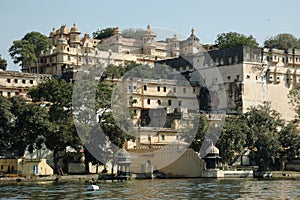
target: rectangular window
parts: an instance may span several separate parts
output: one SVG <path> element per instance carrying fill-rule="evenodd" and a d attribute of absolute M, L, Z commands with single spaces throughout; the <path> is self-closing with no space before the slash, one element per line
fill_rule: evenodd
<path fill-rule="evenodd" d="M 11 83 L 11 79 L 7 79 L 7 83 Z"/>
<path fill-rule="evenodd" d="M 30 84 L 33 84 L 33 80 L 30 80 Z"/>
<path fill-rule="evenodd" d="M 163 92 L 166 92 L 166 87 L 163 87 Z"/>
<path fill-rule="evenodd" d="M 179 100 L 178 102 L 178 106 L 182 106 L 182 100 Z"/>
<path fill-rule="evenodd" d="M 194 87 L 193 89 L 193 94 L 197 93 L 196 92 L 196 89 Z"/>
<path fill-rule="evenodd" d="M 26 84 L 26 80 L 23 79 L 22 82 L 24 84 Z"/>
<path fill-rule="evenodd" d="M 7 96 L 10 97 L 11 95 L 11 93 L 9 92 L 7 92 Z"/>
<path fill-rule="evenodd" d="M 17 83 L 18 83 L 18 79 L 14 79 L 14 82 Z"/>
<path fill-rule="evenodd" d="M 3 170 L 3 165 L 1 165 L 1 170 Z"/>
<path fill-rule="evenodd" d="M 176 93 L 176 87 L 173 87 L 173 92 Z"/>
<path fill-rule="evenodd" d="M 186 93 L 186 88 L 183 88 L 183 93 Z"/>
<path fill-rule="evenodd" d="M 171 106 L 172 104 L 172 100 L 168 100 L 168 105 Z"/>
<path fill-rule="evenodd" d="M 3 96 L 3 92 L 1 90 L 0 92 L 0 96 Z"/>
<path fill-rule="evenodd" d="M 160 89 L 160 86 L 157 86 L 157 90 L 159 93 Z"/>
<path fill-rule="evenodd" d="M 150 99 L 147 99 L 147 104 L 150 104 Z"/>
<path fill-rule="evenodd" d="M 161 135 L 161 140 L 164 141 L 165 139 L 165 135 Z"/>
<path fill-rule="evenodd" d="M 161 105 L 161 100 L 157 100 L 158 105 Z"/>
<path fill-rule="evenodd" d="M 147 85 L 144 85 L 144 89 L 146 92 L 147 88 Z"/>

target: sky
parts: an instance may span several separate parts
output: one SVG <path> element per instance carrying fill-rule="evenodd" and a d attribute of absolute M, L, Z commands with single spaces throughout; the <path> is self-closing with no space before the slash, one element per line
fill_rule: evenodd
<path fill-rule="evenodd" d="M 8 52 L 8 50 L 15 40 L 19 40 L 31 31 L 37 31 L 48 36 L 53 27 L 57 29 L 65 23 L 69 29 L 75 22 L 82 34 L 87 33 L 91 34 L 96 31 L 104 28 L 117 26 L 122 30 L 132 28 L 145 28 L 149 23 L 152 28 L 158 32 L 158 37 L 172 37 L 174 32 L 182 39 L 189 36 L 193 27 L 195 29 L 195 33 L 203 44 L 213 44 L 218 34 L 226 32 L 233 31 L 248 35 L 253 35 L 259 43 L 261 47 L 265 39 L 280 33 L 290 33 L 299 38 L 300 36 L 300 22 L 299 17 L 300 1 L 296 0 L 254 0 L 250 1 L 242 0 L 149 0 L 85 0 L 83 1 L 71 0 L 0 0 L 0 56 L 8 61 L 8 70 L 18 70 L 21 68 L 16 64 L 14 64 Z"/>

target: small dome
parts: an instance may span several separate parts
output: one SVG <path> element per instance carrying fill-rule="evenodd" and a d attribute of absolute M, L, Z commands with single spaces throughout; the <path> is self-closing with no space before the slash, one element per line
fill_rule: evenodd
<path fill-rule="evenodd" d="M 81 33 L 79 29 L 78 28 L 74 22 L 72 29 L 71 27 L 71 33 Z"/>
<path fill-rule="evenodd" d="M 122 164 L 127 163 L 131 163 L 131 157 L 130 155 L 126 150 L 122 149 L 122 151 L 120 151 L 117 155 L 117 163 L 124 163 Z"/>
<path fill-rule="evenodd" d="M 195 41 L 200 41 L 198 37 L 196 37 L 194 29 L 192 28 L 190 37 L 186 40 L 190 40 Z"/>
<path fill-rule="evenodd" d="M 150 25 L 148 23 L 147 28 L 146 32 L 145 30 L 145 35 L 149 35 L 155 37 L 156 37 L 156 35 L 154 31 L 152 30 Z"/>
<path fill-rule="evenodd" d="M 67 28 L 65 24 L 61 26 L 60 29 L 60 33 L 63 34 L 69 34 L 70 30 Z"/>
<path fill-rule="evenodd" d="M 49 38 L 54 38 L 54 37 L 56 33 L 55 29 L 54 27 L 50 33 Z"/>
<path fill-rule="evenodd" d="M 219 150 L 215 145 L 214 147 L 213 142 L 210 147 L 206 150 L 206 154 L 219 154 Z"/>
<path fill-rule="evenodd" d="M 179 41 L 179 40 L 176 34 L 174 34 L 173 38 L 170 40 L 175 41 Z"/>

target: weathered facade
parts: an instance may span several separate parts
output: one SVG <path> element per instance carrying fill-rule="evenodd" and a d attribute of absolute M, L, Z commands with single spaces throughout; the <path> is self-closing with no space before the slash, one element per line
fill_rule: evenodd
<path fill-rule="evenodd" d="M 248 108 L 262 104 L 267 101 L 271 102 L 272 108 L 280 113 L 285 120 L 292 120 L 295 114 L 289 102 L 288 94 L 295 84 L 300 83 L 300 52 L 296 50 L 283 50 L 259 48 L 244 46 L 235 46 L 228 49 L 205 51 L 189 56 L 185 56 L 173 59 L 158 62 L 164 63 L 174 68 L 184 74 L 187 79 L 192 83 L 200 87 L 200 110 L 207 112 L 225 110 L 227 114 L 234 114 L 238 112 L 246 112 Z M 226 95 L 213 95 L 223 90 Z M 227 104 L 218 107 L 220 103 Z"/>
<path fill-rule="evenodd" d="M 27 98 L 26 93 L 30 88 L 35 86 L 39 83 L 51 77 L 51 75 L 43 74 L 30 73 L 26 73 L 7 71 L 0 71 L 0 95 L 3 96 L 9 97 L 16 96 L 22 96 L 26 98 Z"/>

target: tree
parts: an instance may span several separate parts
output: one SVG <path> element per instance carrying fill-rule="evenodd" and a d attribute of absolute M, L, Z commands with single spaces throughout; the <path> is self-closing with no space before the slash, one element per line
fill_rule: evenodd
<path fill-rule="evenodd" d="M 296 113 L 295 120 L 294 119 L 295 123 L 296 123 L 300 121 L 300 84 L 296 84 L 293 88 L 293 89 L 289 91 L 289 95 L 288 96 L 290 100 L 290 104 L 293 106 Z"/>
<path fill-rule="evenodd" d="M 207 118 L 204 114 L 200 114 L 199 116 L 196 116 L 192 123 L 187 127 L 186 127 L 181 136 L 181 140 L 182 139 L 191 145 L 189 147 L 193 149 L 196 152 L 200 152 L 201 147 L 203 143 L 204 139 L 208 129 L 209 123 L 208 119 Z M 204 156 L 206 155 L 201 155 Z"/>
<path fill-rule="evenodd" d="M 280 158 L 282 159 L 282 161 L 294 159 L 298 157 L 300 157 L 300 133 L 296 123 L 290 122 L 283 128 L 280 135 L 279 140 L 281 144 L 282 150 Z M 284 167 L 285 166 L 281 167 L 284 168 Z"/>
<path fill-rule="evenodd" d="M 223 163 L 227 163 L 229 164 L 232 162 L 236 155 L 238 155 L 242 152 L 246 145 L 246 135 L 248 127 L 247 126 L 244 121 L 241 114 L 238 115 L 234 116 L 228 116 L 226 117 L 224 127 L 219 139 L 216 145 L 219 148 L 220 152 L 220 156 L 222 160 Z"/>
<path fill-rule="evenodd" d="M 252 35 L 248 36 L 245 35 L 240 33 L 234 32 L 230 32 L 226 33 L 222 33 L 217 35 L 217 39 L 215 41 L 215 47 L 220 48 L 218 49 L 223 49 L 235 46 L 243 45 L 248 46 L 258 47 L 258 44 L 256 40 Z"/>
<path fill-rule="evenodd" d="M 298 39 L 291 34 L 287 33 L 282 33 L 275 36 L 271 37 L 266 40 L 265 39 L 264 46 L 266 48 L 273 48 L 286 50 L 287 49 L 292 49 L 296 48 L 299 49 L 300 47 L 300 39 Z"/>
<path fill-rule="evenodd" d="M 53 160 L 55 165 L 54 167 L 56 172 L 59 172 L 58 160 L 65 159 L 67 155 L 66 152 L 66 148 L 69 146 L 78 151 L 81 147 L 81 142 L 78 136 L 76 131 L 72 113 L 72 91 L 73 87 L 72 83 L 68 83 L 63 80 L 50 79 L 50 80 L 41 83 L 36 87 L 31 89 L 29 92 L 34 102 L 39 102 L 44 104 L 48 110 L 49 116 L 49 121 L 51 122 L 52 126 L 51 130 L 46 133 L 45 138 L 45 143 L 48 149 L 53 150 Z"/>
<path fill-rule="evenodd" d="M 12 104 L 11 111 L 14 116 L 13 121 L 15 122 L 11 128 L 11 133 L 13 137 L 12 141 L 10 142 L 13 146 L 12 147 L 13 149 L 18 151 L 18 156 L 23 156 L 26 149 L 31 153 L 36 149 L 41 149 L 45 141 L 45 134 L 50 131 L 52 127 L 49 120 L 49 116 L 47 110 L 43 107 L 38 104 L 31 104 L 27 103 L 25 99 L 21 97 L 11 97 L 10 100 Z"/>
<path fill-rule="evenodd" d="M 31 66 L 35 63 L 37 63 L 40 56 L 42 52 L 50 48 L 51 48 L 51 40 L 46 36 L 38 32 L 30 32 L 25 35 L 21 40 L 17 40 L 13 41 L 13 45 L 9 48 L 9 52 L 15 64 L 19 64 L 22 68 Z"/>
<path fill-rule="evenodd" d="M 0 125 L 1 123 L 0 130 L 0 153 L 4 153 L 6 151 L 10 149 L 12 149 L 10 145 L 11 133 L 11 127 L 13 124 L 13 120 L 12 120 L 14 116 L 11 112 L 12 103 L 6 97 L 0 96 Z"/>
<path fill-rule="evenodd" d="M 0 69 L 1 69 L 5 71 L 7 68 L 7 61 L 5 59 L 1 58 L 1 53 L 0 56 Z"/>
<path fill-rule="evenodd" d="M 281 146 L 279 141 L 279 137 L 284 126 L 284 120 L 280 119 L 280 114 L 274 110 L 272 110 L 269 102 L 265 102 L 264 104 L 256 107 L 251 107 L 248 112 L 244 115 L 248 128 L 246 144 L 249 149 L 253 151 L 253 158 L 256 163 L 259 167 L 259 170 L 266 170 L 270 168 L 274 168 L 275 162 L 280 158 Z"/>
<path fill-rule="evenodd" d="M 111 28 L 110 26 L 109 28 L 105 28 L 92 33 L 94 39 L 99 39 L 99 40 L 108 38 L 112 36 L 114 31 L 118 28 L 117 27 Z"/>

